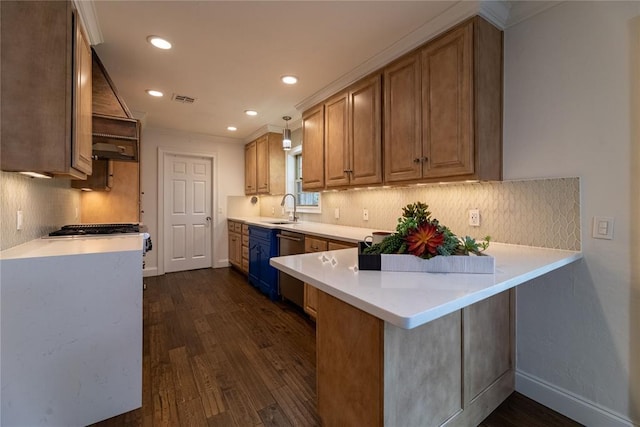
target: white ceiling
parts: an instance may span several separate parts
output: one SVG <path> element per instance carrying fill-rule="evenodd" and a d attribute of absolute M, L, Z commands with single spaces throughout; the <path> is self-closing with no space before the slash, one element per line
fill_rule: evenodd
<path fill-rule="evenodd" d="M 95 48 L 125 102 L 137 116 L 143 116 L 147 126 L 167 128 L 234 138 L 244 141 L 268 125 L 283 126 L 282 116 L 287 115 L 299 120 L 302 109 L 423 42 L 457 21 L 478 13 L 480 2 L 462 1 L 126 1 L 95 1 L 78 6 Z M 145 40 L 150 34 L 167 38 L 174 45 L 171 50 L 163 51 L 153 47 Z M 279 80 L 283 74 L 295 74 L 300 80 L 296 86 L 286 86 Z M 172 93 L 197 98 L 194 104 L 183 104 L 171 100 Z M 152 98 L 144 92 L 151 88 L 165 92 L 163 99 Z M 259 116 L 249 118 L 243 112 L 247 109 L 258 110 Z M 228 125 L 237 126 L 237 132 L 226 131 Z"/>

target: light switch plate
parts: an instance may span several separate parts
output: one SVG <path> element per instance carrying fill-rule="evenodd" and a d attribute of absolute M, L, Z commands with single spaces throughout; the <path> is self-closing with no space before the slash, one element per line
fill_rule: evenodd
<path fill-rule="evenodd" d="M 614 217 L 606 217 L 594 216 L 593 220 L 592 237 L 598 239 L 602 239 L 613 240 Z"/>
<path fill-rule="evenodd" d="M 334 217 L 335 219 L 339 219 L 340 217 L 340 211 L 339 207 L 336 207 L 334 211 Z"/>

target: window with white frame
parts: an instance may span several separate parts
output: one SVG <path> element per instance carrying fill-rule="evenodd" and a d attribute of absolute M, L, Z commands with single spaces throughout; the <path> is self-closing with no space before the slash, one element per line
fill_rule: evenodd
<path fill-rule="evenodd" d="M 294 194 L 296 200 L 298 212 L 309 213 L 321 213 L 321 193 L 317 192 L 304 192 L 302 189 L 302 146 L 298 145 L 290 150 L 287 154 L 287 192 Z M 287 211 L 293 210 L 293 205 L 290 199 L 287 199 Z"/>

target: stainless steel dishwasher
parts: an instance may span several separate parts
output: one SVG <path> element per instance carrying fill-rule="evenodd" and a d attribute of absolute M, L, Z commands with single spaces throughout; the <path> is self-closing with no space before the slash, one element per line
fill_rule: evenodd
<path fill-rule="evenodd" d="M 304 291 L 304 283 L 300 280 L 280 271 L 279 274 L 279 281 L 280 293 L 283 298 L 292 302 L 303 309 Z M 277 235 L 279 247 L 279 256 L 283 256 L 301 254 L 305 252 L 305 239 L 304 234 L 297 233 L 285 230 L 281 230 Z"/>

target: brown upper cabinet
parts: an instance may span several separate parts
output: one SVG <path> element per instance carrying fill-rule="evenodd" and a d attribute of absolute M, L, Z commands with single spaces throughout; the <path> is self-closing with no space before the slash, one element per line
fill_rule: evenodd
<path fill-rule="evenodd" d="M 245 145 L 245 194 L 249 195 L 256 194 L 266 194 L 279 195 L 285 193 L 286 161 L 286 155 L 282 148 L 282 135 L 277 133 L 268 133 Z"/>
<path fill-rule="evenodd" d="M 1 81 L 2 89 L 1 148 L 2 152 L 1 169 L 8 171 L 31 171 L 84 179 L 92 173 L 92 78 L 92 57 L 90 47 L 76 11 L 69 1 L 43 2 L 1 1 L 0 5 L 1 11 Z"/>
<path fill-rule="evenodd" d="M 502 32 L 480 17 L 474 17 L 385 68 L 384 111 L 384 155 L 385 183 L 410 182 L 427 182 L 457 180 L 502 180 Z"/>
<path fill-rule="evenodd" d="M 325 188 L 324 163 L 324 107 L 322 104 L 304 112 L 302 116 L 302 131 L 303 135 L 302 140 L 302 186 L 304 191 L 316 191 Z"/>
<path fill-rule="evenodd" d="M 325 119 L 324 125 L 325 175 L 327 188 L 378 184 L 382 183 L 381 101 L 381 75 L 377 74 L 360 81 L 342 93 L 333 97 L 324 103 Z"/>

